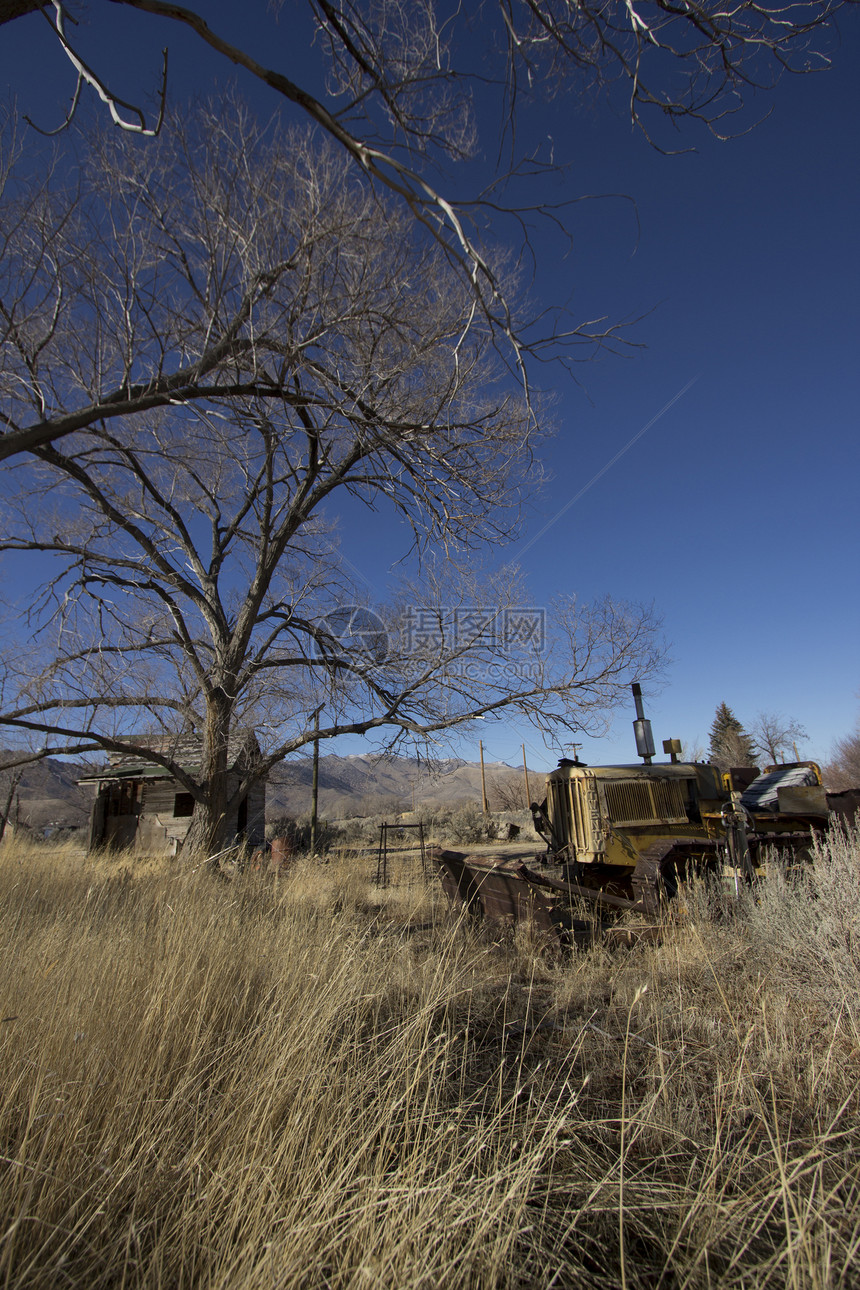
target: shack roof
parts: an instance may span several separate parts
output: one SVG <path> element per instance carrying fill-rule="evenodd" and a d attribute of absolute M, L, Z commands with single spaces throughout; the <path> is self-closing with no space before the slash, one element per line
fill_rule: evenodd
<path fill-rule="evenodd" d="M 147 733 L 122 737 L 121 742 L 127 741 L 136 751 L 125 753 L 109 752 L 107 766 L 99 772 L 85 776 L 77 781 L 79 785 L 98 784 L 112 780 L 133 779 L 172 779 L 171 772 L 159 763 L 148 759 L 137 751 L 142 747 L 169 758 L 190 775 L 199 774 L 202 762 L 202 740 L 196 735 L 164 735 Z M 228 770 L 243 768 L 259 754 L 259 746 L 254 731 L 246 729 L 232 732 L 228 746 Z"/>

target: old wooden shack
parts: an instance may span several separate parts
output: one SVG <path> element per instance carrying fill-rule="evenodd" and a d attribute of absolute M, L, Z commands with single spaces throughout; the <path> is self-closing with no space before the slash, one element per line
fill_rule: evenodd
<path fill-rule="evenodd" d="M 95 786 L 97 792 L 90 817 L 89 850 L 105 846 L 176 854 L 189 828 L 194 810 L 194 797 L 163 767 L 136 754 L 112 753 L 104 771 L 78 780 L 79 784 Z M 262 844 L 265 837 L 265 780 L 258 780 L 234 807 L 229 826 L 230 835 L 253 846 Z M 198 775 L 201 758 L 200 740 L 189 738 L 140 736 L 130 738 L 129 743 L 150 748 L 164 756 L 168 756 L 191 775 Z M 229 766 L 228 796 L 232 797 L 246 769 L 260 753 L 254 732 L 242 731 L 232 738 L 228 752 Z"/>

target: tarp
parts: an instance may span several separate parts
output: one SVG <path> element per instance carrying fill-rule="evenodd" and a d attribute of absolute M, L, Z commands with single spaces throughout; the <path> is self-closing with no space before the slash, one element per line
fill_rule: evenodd
<path fill-rule="evenodd" d="M 779 808 L 778 803 L 778 792 L 779 788 L 810 786 L 817 785 L 818 781 L 814 771 L 811 767 L 793 766 L 778 769 L 766 774 L 760 775 L 741 795 L 741 803 L 749 812 L 777 812 Z"/>

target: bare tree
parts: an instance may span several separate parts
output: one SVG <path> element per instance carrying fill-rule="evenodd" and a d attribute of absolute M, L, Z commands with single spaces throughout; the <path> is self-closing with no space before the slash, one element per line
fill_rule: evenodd
<path fill-rule="evenodd" d="M 526 798 L 523 776 L 521 772 L 513 772 L 509 774 L 497 775 L 491 780 L 489 793 L 491 809 L 498 812 L 516 812 L 528 810 L 530 804 Z M 543 776 L 536 776 L 537 783 L 542 784 Z"/>
<path fill-rule="evenodd" d="M 836 791 L 860 788 L 860 730 L 836 741 L 830 760 L 823 770 L 825 782 L 832 789 Z"/>
<path fill-rule="evenodd" d="M 0 159 L 0 359 L 0 461 L 48 445 L 87 428 L 147 415 L 156 409 L 204 404 L 225 409 L 252 396 L 277 401 L 283 397 L 283 381 L 273 367 L 262 368 L 259 355 L 283 347 L 281 337 L 269 334 L 283 323 L 292 327 L 301 303 L 295 300 L 286 320 L 269 303 L 293 272 L 290 247 L 281 261 L 257 250 L 273 232 L 265 223 L 277 205 L 277 184 L 316 186 L 323 179 L 310 173 L 312 146 L 307 136 L 293 136 L 305 173 L 284 181 L 284 161 L 255 198 L 266 210 L 249 210 L 240 234 L 247 242 L 231 247 L 231 262 L 240 267 L 241 292 L 231 288 L 224 273 L 201 272 L 201 258 L 211 251 L 202 194 L 210 195 L 227 224 L 239 221 L 243 174 L 267 133 L 240 107 L 234 117 L 237 140 L 222 140 L 227 160 L 213 175 L 199 176 L 191 144 L 178 125 L 169 138 L 140 142 L 126 138 L 106 138 L 79 163 L 84 179 L 70 180 L 68 169 L 35 169 L 24 155 L 8 119 Z M 392 268 L 389 285 L 395 295 L 412 290 L 407 279 L 424 253 L 437 281 L 451 291 L 457 330 L 450 330 L 444 341 L 452 372 L 494 342 L 494 326 L 477 321 L 472 291 L 433 240 L 420 252 L 418 230 L 406 213 L 382 202 L 342 158 L 336 172 L 349 191 L 361 192 L 365 221 L 385 227 Z M 177 231 L 181 226 L 179 206 L 190 173 L 196 174 L 198 215 L 192 259 L 185 263 Z M 336 154 L 330 147 L 321 151 L 322 171 L 334 172 Z M 521 404 L 521 432 L 526 416 L 534 422 L 536 405 L 527 397 Z M 98 224 L 103 217 L 112 223 L 112 243 L 107 249 Z M 213 110 L 209 121 L 215 137 L 224 136 L 225 124 Z M 139 224 L 146 214 L 149 240 L 141 242 Z M 515 298 L 510 274 L 503 284 L 508 300 Z M 247 164 L 237 153 L 238 141 L 250 151 Z M 81 348 L 78 338 L 90 332 L 93 342 Z M 340 213 L 345 230 L 352 219 L 349 211 Z M 371 311 L 385 308 L 378 294 Z M 177 317 L 177 292 L 185 317 Z"/>
<path fill-rule="evenodd" d="M 517 118 L 526 104 L 543 93 L 585 93 L 617 81 L 624 87 L 632 121 L 664 149 L 663 126 L 693 120 L 725 135 L 752 88 L 770 84 L 781 71 L 806 72 L 827 65 L 821 32 L 848 0 L 754 3 L 678 5 L 661 0 L 500 0 L 482 7 L 480 39 L 476 39 L 474 14 L 467 5 L 443 14 L 435 0 L 379 0 L 371 6 L 350 0 L 306 0 L 329 72 L 324 95 L 315 94 L 214 31 L 197 9 L 163 0 L 110 0 L 114 5 L 144 11 L 168 30 L 177 22 L 235 66 L 264 84 L 333 140 L 378 190 L 395 196 L 469 283 L 477 315 L 502 346 L 528 394 L 527 358 L 533 354 L 571 355 L 571 344 L 610 345 L 619 335 L 613 324 L 557 318 L 534 329 L 515 310 L 486 231 L 510 215 L 524 224 L 541 211 L 558 224 L 564 213 L 534 196 L 534 187 L 543 173 L 556 170 L 563 158 L 529 157 L 521 166 L 515 159 Z M 160 110 L 154 120 L 109 87 L 110 69 L 98 71 L 87 64 L 66 29 L 67 6 L 59 0 L 0 0 L 0 26 L 40 8 L 69 58 L 77 78 L 69 121 L 85 84 L 97 93 L 122 128 L 155 135 L 164 109 L 166 64 L 160 76 Z M 452 194 L 463 186 L 439 177 L 441 164 L 471 159 L 478 134 L 473 91 L 480 84 L 482 104 L 493 101 L 489 127 L 508 135 L 510 163 L 500 164 L 489 191 L 458 200 Z M 65 432 L 46 409 L 41 417 L 22 425 L 8 424 L 0 440 L 0 460 Z M 95 403 L 76 409 L 80 426 L 115 401 L 134 412 L 142 395 L 137 385 L 123 397 L 104 385 Z M 176 371 L 172 399 L 193 398 L 195 372 Z M 526 203 L 506 196 L 506 176 L 528 180 Z M 98 22 L 101 7 L 96 0 L 92 21 Z"/>
<path fill-rule="evenodd" d="M 117 134 L 98 153 L 99 190 L 71 204 L 58 229 L 51 192 L 35 205 L 33 243 L 45 282 L 31 274 L 6 318 L 3 396 L 7 408 L 53 409 L 58 423 L 67 403 L 89 401 L 109 382 L 118 398 L 80 425 L 71 413 L 61 436 L 6 471 L 2 551 L 52 553 L 59 571 L 27 609 L 33 644 L 4 674 L 2 723 L 12 731 L 44 733 L 69 748 L 133 751 L 166 768 L 196 800 L 189 845 L 215 849 L 224 842 L 229 734 L 251 724 L 263 733 L 263 754 L 236 790 L 237 801 L 254 777 L 314 739 L 346 733 L 386 732 L 390 742 L 430 738 L 473 719 L 513 710 L 551 729 L 580 729 L 599 722 L 634 674 L 648 674 L 659 662 L 656 626 L 650 612 L 606 603 L 587 608 L 559 605 L 537 634 L 523 626 L 523 596 L 509 576 L 481 582 L 455 563 L 461 554 L 509 533 L 532 465 L 532 424 L 520 392 L 497 362 L 490 330 L 475 323 L 472 293 L 435 243 L 419 239 L 404 212 L 386 206 L 331 148 L 318 151 L 299 135 L 273 137 L 221 103 L 218 110 L 146 143 Z M 433 547 L 419 585 L 403 586 L 387 605 L 364 605 L 337 546 L 330 506 L 338 495 L 399 514 L 419 557 Z M 163 733 L 197 734 L 204 752 L 198 774 L 165 752 Z M 23 204 L 14 227 L 30 228 Z"/>
<path fill-rule="evenodd" d="M 796 742 L 809 738 L 807 732 L 798 722 L 779 713 L 759 712 L 751 728 L 751 735 L 753 746 L 769 764 L 779 764 L 785 760 L 787 755 L 793 755 Z"/>

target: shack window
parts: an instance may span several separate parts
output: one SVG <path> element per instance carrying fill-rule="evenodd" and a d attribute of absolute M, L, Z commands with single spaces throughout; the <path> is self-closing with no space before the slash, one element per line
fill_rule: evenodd
<path fill-rule="evenodd" d="M 189 817 L 193 814 L 194 806 L 194 799 L 191 793 L 185 792 L 180 792 L 175 795 L 173 815 L 176 817 Z"/>

